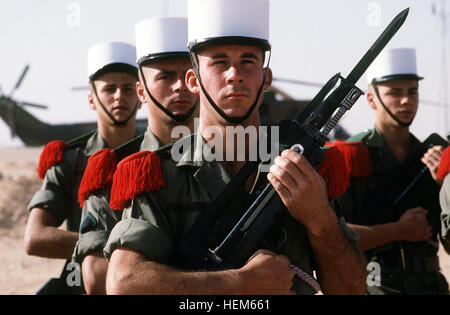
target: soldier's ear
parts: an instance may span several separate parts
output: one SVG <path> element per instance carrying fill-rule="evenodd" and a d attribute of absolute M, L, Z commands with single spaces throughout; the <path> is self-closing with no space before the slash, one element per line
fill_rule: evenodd
<path fill-rule="evenodd" d="M 273 75 L 270 67 L 269 69 L 268 67 L 267 71 L 266 82 L 265 80 L 264 87 L 264 91 L 266 91 L 271 87 L 273 79 Z"/>
<path fill-rule="evenodd" d="M 93 93 L 89 93 L 91 94 L 88 94 L 88 98 L 89 106 L 92 110 L 96 110 L 96 105 L 94 99 Z"/>
<path fill-rule="evenodd" d="M 196 94 L 198 95 L 200 92 L 200 85 L 197 77 L 195 73 L 194 69 L 190 68 L 186 73 L 185 82 L 187 87 L 191 93 Z"/>
<path fill-rule="evenodd" d="M 376 97 L 374 89 L 372 85 L 370 85 L 368 91 L 366 95 L 367 102 L 370 107 L 374 110 L 376 110 L 377 109 L 375 101 Z"/>
<path fill-rule="evenodd" d="M 147 102 L 146 99 L 145 90 L 144 85 L 140 82 L 142 81 L 137 81 L 136 84 L 136 92 L 141 104 Z"/>

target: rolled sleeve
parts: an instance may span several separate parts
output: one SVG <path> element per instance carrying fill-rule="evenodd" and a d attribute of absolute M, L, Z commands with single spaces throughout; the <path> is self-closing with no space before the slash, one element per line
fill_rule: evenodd
<path fill-rule="evenodd" d="M 35 193 L 32 199 L 28 205 L 28 210 L 30 211 L 34 208 L 41 208 L 50 212 L 57 220 L 58 226 L 62 224 L 65 219 L 72 213 L 74 179 L 73 176 L 77 152 L 73 151 L 65 152 L 63 161 L 47 170 L 41 189 Z"/>
<path fill-rule="evenodd" d="M 149 260 L 164 264 L 169 264 L 174 252 L 174 244 L 171 238 L 159 228 L 146 221 L 139 219 L 129 218 L 118 222 L 111 232 L 105 247 L 104 252 L 105 257 L 109 260 L 114 250 L 120 247 L 127 247 L 135 250 L 143 254 Z"/>
<path fill-rule="evenodd" d="M 61 225 L 68 216 L 68 205 L 67 203 L 58 191 L 56 191 L 44 188 L 36 192 L 28 205 L 28 210 L 30 211 L 34 208 L 41 208 L 49 212 L 56 218 L 57 222 L 57 226 Z"/>
<path fill-rule="evenodd" d="M 119 219 L 119 218 L 109 207 L 109 188 L 105 188 L 92 195 L 85 201 L 83 209 L 83 218 L 80 227 L 80 237 L 75 248 L 73 258 L 80 262 L 84 259 L 84 257 L 94 252 L 102 252 L 106 244 L 111 231 Z"/>
<path fill-rule="evenodd" d="M 109 236 L 109 231 L 91 231 L 80 235 L 79 239 L 74 250 L 73 259 L 77 262 L 81 263 L 86 256 L 94 252 L 102 252 L 105 246 Z"/>

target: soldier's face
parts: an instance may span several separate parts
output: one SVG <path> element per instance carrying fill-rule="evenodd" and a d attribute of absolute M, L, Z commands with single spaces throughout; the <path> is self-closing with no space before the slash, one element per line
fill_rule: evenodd
<path fill-rule="evenodd" d="M 263 59 L 261 48 L 249 45 L 218 45 L 209 47 L 198 53 L 198 59 L 200 76 L 205 89 L 217 106 L 229 117 L 241 117 L 246 114 L 250 107 L 255 101 L 264 76 Z M 193 90 L 200 94 L 202 104 L 208 104 L 205 95 L 202 93 L 198 83 L 193 74 L 191 72 L 191 76 L 187 78 L 189 87 Z M 271 73 L 269 68 L 268 77 L 263 88 L 266 90 L 270 87 L 271 79 Z M 263 102 L 261 96 L 258 106 Z M 209 110 L 210 106 L 206 106 Z"/>
<path fill-rule="evenodd" d="M 414 118 L 417 112 L 418 106 L 418 84 L 417 80 L 412 79 L 410 80 L 398 80 L 377 84 L 379 95 L 385 105 L 393 114 L 398 119 L 403 122 L 411 122 Z M 375 95 L 373 90 L 368 93 L 373 93 L 371 100 L 369 103 L 376 113 L 376 120 L 388 123 L 395 123 L 394 121 L 382 107 L 381 103 Z"/>
<path fill-rule="evenodd" d="M 191 61 L 187 58 L 165 58 L 160 60 L 156 60 L 142 67 L 142 71 L 145 77 L 148 90 L 159 103 L 175 115 L 185 115 L 194 105 L 198 97 L 190 92 L 187 88 L 185 82 L 185 77 L 186 73 L 191 67 Z M 142 80 L 137 85 L 138 93 L 142 102 L 149 104 L 148 109 L 153 118 L 168 120 L 170 118 L 158 108 L 152 104 L 152 100 L 148 95 Z"/>
<path fill-rule="evenodd" d="M 94 81 L 95 86 L 97 91 L 98 99 L 91 93 L 89 97 L 89 101 L 93 109 L 97 110 L 100 119 L 107 121 L 110 121 L 103 109 L 98 102 L 99 101 L 103 104 L 107 111 L 113 116 L 116 121 L 120 122 L 126 120 L 132 113 L 138 101 L 138 97 L 136 91 L 136 79 L 134 76 L 127 73 L 112 72 L 110 73 L 106 73 L 102 75 Z"/>

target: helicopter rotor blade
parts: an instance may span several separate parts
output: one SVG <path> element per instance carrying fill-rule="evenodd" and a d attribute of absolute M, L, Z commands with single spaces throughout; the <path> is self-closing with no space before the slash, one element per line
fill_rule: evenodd
<path fill-rule="evenodd" d="M 88 90 L 91 88 L 88 86 L 74 86 L 76 87 L 72 87 L 71 90 L 74 91 L 79 91 Z"/>
<path fill-rule="evenodd" d="M 23 71 L 16 84 L 9 95 L 10 99 L 11 98 L 13 94 L 20 86 L 23 81 L 23 80 L 29 69 L 29 65 L 26 65 Z"/>
<path fill-rule="evenodd" d="M 317 87 L 321 88 L 324 84 L 320 83 L 307 81 L 290 79 L 274 77 L 273 80 L 274 81 L 278 81 L 278 82 L 294 84 L 300 85 Z"/>
<path fill-rule="evenodd" d="M 41 109 L 48 109 L 48 106 L 44 105 L 37 104 L 26 102 L 20 102 L 21 105 L 26 106 L 33 107 Z"/>
<path fill-rule="evenodd" d="M 281 78 L 273 78 L 273 81 L 277 81 L 283 83 L 287 83 L 300 85 L 316 87 L 322 87 L 323 85 L 324 84 L 313 82 L 300 80 Z M 430 106 L 443 108 L 444 107 L 450 107 L 450 104 L 447 103 L 430 100 L 424 99 L 420 99 L 420 104 L 422 104 Z M 363 90 L 364 93 L 367 93 L 367 90 Z"/>
<path fill-rule="evenodd" d="M 442 102 L 435 101 L 424 99 L 420 99 L 419 102 L 419 104 L 423 104 L 435 107 L 441 108 L 450 107 L 450 104 Z"/>

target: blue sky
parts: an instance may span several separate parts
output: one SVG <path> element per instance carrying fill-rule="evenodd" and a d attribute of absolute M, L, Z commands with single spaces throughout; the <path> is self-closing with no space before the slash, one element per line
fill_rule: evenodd
<path fill-rule="evenodd" d="M 17 99 L 50 106 L 48 110 L 28 109 L 44 122 L 55 123 L 95 120 L 95 112 L 89 109 L 87 101 L 87 91 L 73 92 L 70 87 L 86 85 L 86 51 L 92 45 L 100 41 L 110 40 L 134 43 L 134 25 L 144 19 L 160 15 L 186 16 L 186 0 L 83 0 L 73 1 L 51 0 L 6 0 L 0 2 L 0 36 L 2 40 L 0 52 L 0 86 L 5 93 L 9 93 L 25 65 L 30 63 L 30 69 L 21 87 L 14 95 Z M 345 77 L 394 16 L 406 7 L 410 7 L 410 13 L 406 22 L 391 42 L 388 47 L 413 47 L 417 49 L 418 71 L 425 79 L 420 84 L 420 97 L 425 100 L 444 101 L 442 71 L 450 72 L 450 55 L 447 59 L 447 69 L 442 69 L 441 20 L 432 14 L 432 3 L 440 11 L 442 0 L 271 0 L 270 36 L 273 49 L 271 65 L 275 77 L 325 83 L 334 73 L 341 72 Z M 411 131 L 422 140 L 434 131 L 445 136 L 450 128 L 448 113 L 444 108 L 422 103 Z M 359 101 L 341 122 L 352 134 L 374 125 L 373 114 L 362 96 Z M 296 98 L 309 100 L 319 89 L 288 84 L 274 83 Z M 11 140 L 9 129 L 0 121 L 0 146 L 21 146 L 21 141 Z M 358 85 L 364 90 L 367 86 L 364 75 Z M 448 34 L 445 40 L 448 56 L 450 49 Z M 144 106 L 138 115 L 145 118 L 146 112 Z M 446 9 L 450 14 L 450 3 Z"/>

